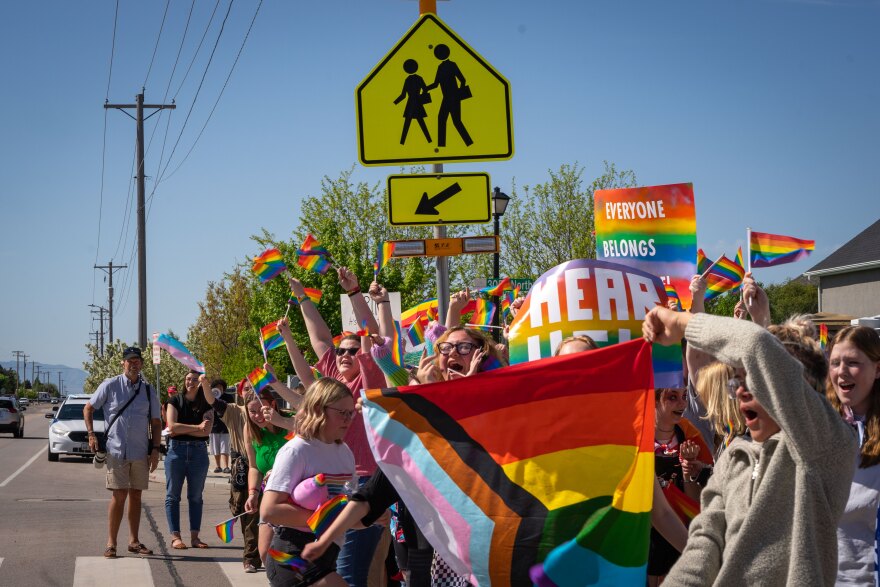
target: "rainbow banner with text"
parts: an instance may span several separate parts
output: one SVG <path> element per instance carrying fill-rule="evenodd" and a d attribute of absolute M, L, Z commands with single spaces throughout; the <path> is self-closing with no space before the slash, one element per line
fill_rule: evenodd
<path fill-rule="evenodd" d="M 654 479 L 654 398 L 651 374 L 651 346 L 640 339 L 608 348 L 521 364 L 447 382 L 364 391 L 363 413 L 367 436 L 377 462 L 398 493 L 429 542 L 451 568 L 477 586 L 525 586 L 645 585 Z"/>
<path fill-rule="evenodd" d="M 663 282 L 671 284 L 677 293 L 685 310 L 691 306 L 690 280 L 697 272 L 695 263 L 697 247 L 695 204 L 692 183 L 605 190 L 597 190 L 594 195 L 594 215 L 597 258 L 629 266 L 660 277 Z"/>
<path fill-rule="evenodd" d="M 661 279 L 647 272 L 611 262 L 586 259 L 578 259 L 558 265 L 536 280 L 510 327 L 509 346 L 511 364 L 526 362 L 552 356 L 563 339 L 575 335 L 588 335 L 601 347 L 641 338 L 641 327 L 645 314 L 658 303 L 666 305 L 668 297 Z M 681 387 L 683 383 L 681 347 L 653 345 L 654 381 L 658 387 Z"/>

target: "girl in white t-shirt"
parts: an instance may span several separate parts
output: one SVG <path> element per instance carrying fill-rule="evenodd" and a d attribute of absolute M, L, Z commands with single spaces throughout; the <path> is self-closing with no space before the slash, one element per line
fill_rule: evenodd
<path fill-rule="evenodd" d="M 261 505 L 261 518 L 276 526 L 270 549 L 293 556 L 297 564 L 292 565 L 280 563 L 271 556 L 266 561 L 267 578 L 273 586 L 296 586 L 313 585 L 346 587 L 346 583 L 336 572 L 336 560 L 340 545 L 335 545 L 317 560 L 307 563 L 299 557 L 302 547 L 316 539 L 306 523 L 313 512 L 295 505 L 290 498 L 300 481 L 322 473 L 332 478 L 346 477 L 351 479 L 350 487 L 337 486 L 329 488 L 331 496 L 356 487 L 355 462 L 352 452 L 342 440 L 350 426 L 355 409 L 352 394 L 346 386 L 335 379 L 323 378 L 312 384 L 306 392 L 301 410 L 297 414 L 297 436 L 280 449 L 276 457 L 272 474 L 267 484 Z"/>

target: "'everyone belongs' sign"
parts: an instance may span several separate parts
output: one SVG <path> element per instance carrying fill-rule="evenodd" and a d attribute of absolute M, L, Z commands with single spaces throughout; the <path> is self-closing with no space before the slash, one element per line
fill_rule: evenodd
<path fill-rule="evenodd" d="M 570 336 L 587 335 L 602 347 L 640 337 L 642 322 L 646 313 L 657 304 L 666 304 L 667 298 L 663 282 L 655 275 L 616 263 L 585 259 L 577 259 L 558 265 L 544 274 L 535 282 L 510 328 L 509 338 L 511 364 L 551 357 L 563 339 Z M 680 387 L 682 383 L 681 347 L 665 347 L 653 345 L 654 384 L 658 387 Z"/>

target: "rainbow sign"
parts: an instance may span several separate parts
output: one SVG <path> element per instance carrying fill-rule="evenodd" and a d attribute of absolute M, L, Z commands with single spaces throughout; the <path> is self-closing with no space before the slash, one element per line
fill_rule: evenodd
<path fill-rule="evenodd" d="M 602 347 L 640 338 L 642 322 L 646 313 L 658 303 L 665 306 L 668 299 L 663 282 L 656 276 L 637 269 L 605 261 L 578 259 L 561 264 L 548 271 L 535 282 L 510 327 L 509 338 L 510 363 L 515 364 L 550 357 L 565 337 L 576 335 L 588 335 Z M 654 379 L 657 387 L 680 387 L 682 383 L 681 347 L 653 345 Z"/>
<path fill-rule="evenodd" d="M 692 183 L 595 191 L 594 210 L 597 258 L 629 266 L 660 277 L 665 282 L 670 283 L 679 294 L 684 310 L 691 306 L 690 280 L 697 271 L 695 263 L 697 246 L 695 205 Z"/>

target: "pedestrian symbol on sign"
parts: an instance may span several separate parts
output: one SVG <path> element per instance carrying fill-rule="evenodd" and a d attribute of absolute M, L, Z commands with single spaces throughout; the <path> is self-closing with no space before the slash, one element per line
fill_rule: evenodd
<path fill-rule="evenodd" d="M 442 62 L 438 67 L 434 83 L 427 87 L 429 91 L 439 86 L 443 96 L 438 115 L 438 145 L 442 147 L 446 146 L 446 127 L 447 119 L 451 116 L 453 124 L 467 147 L 474 143 L 461 120 L 461 102 L 466 99 L 472 97 L 471 90 L 456 63 L 450 60 L 450 48 L 444 44 L 438 44 L 434 50 L 434 56 Z"/>

